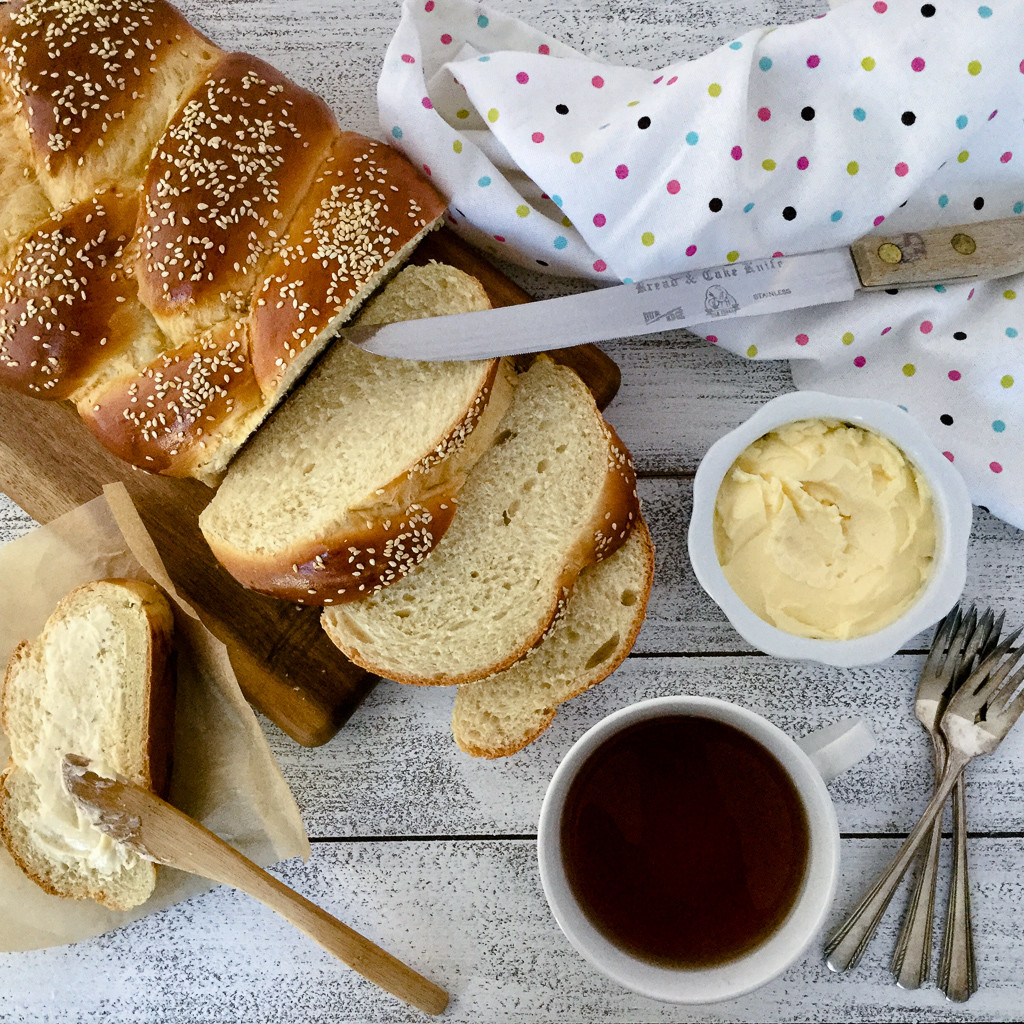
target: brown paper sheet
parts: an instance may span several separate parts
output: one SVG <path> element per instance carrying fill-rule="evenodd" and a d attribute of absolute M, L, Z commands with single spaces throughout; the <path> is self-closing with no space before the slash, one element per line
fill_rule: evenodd
<path fill-rule="evenodd" d="M 175 608 L 178 661 L 178 677 L 174 761 L 170 801 L 263 866 L 295 856 L 309 857 L 310 849 L 298 809 L 254 715 L 239 689 L 224 646 L 207 631 L 193 610 L 179 599 L 123 484 L 113 484 L 100 497 L 0 549 L 0 668 L 5 666 L 16 644 L 36 637 L 60 598 L 75 586 L 100 578 L 127 577 L 158 583 L 170 597 Z M 159 867 L 156 892 L 144 905 L 128 912 L 113 912 L 89 900 L 75 900 L 50 896 L 25 877 L 0 843 L 0 950 L 9 952 L 66 944 L 98 935 L 211 888 L 213 883 L 169 868 Z M 10 745 L 0 730 L 0 768 L 8 762 Z"/>

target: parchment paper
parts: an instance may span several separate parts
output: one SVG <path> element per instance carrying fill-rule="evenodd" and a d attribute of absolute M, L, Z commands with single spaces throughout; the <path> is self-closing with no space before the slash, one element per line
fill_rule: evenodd
<path fill-rule="evenodd" d="M 295 856 L 309 857 L 310 848 L 297 807 L 254 715 L 240 691 L 224 646 L 205 629 L 193 609 L 179 598 L 123 484 L 111 484 L 100 497 L 0 549 L 0 667 L 5 666 L 18 641 L 36 638 L 60 598 L 77 585 L 100 578 L 125 577 L 155 582 L 170 596 L 175 613 L 178 682 L 174 757 L 170 801 L 263 866 Z M 0 843 L 0 950 L 9 952 L 66 944 L 98 935 L 211 888 L 213 883 L 169 868 L 159 867 L 156 891 L 149 901 L 129 913 L 109 911 L 95 902 L 50 896 L 24 876 Z M 0 730 L 0 765 L 6 765 L 10 752 L 6 736 Z"/>

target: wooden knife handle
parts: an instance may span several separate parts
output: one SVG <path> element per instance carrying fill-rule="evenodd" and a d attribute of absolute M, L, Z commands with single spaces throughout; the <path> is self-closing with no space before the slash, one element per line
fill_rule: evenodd
<path fill-rule="evenodd" d="M 906 285 L 927 285 L 974 279 L 999 278 L 1024 270 L 1024 216 L 974 224 L 887 235 L 869 235 L 855 242 L 850 249 L 861 283 L 866 288 L 895 288 Z"/>

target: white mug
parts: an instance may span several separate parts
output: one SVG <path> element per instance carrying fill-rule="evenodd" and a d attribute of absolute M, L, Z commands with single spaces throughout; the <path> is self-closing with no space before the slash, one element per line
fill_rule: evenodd
<path fill-rule="evenodd" d="M 840 842 L 837 819 L 825 783 L 864 757 L 875 744 L 862 719 L 849 719 L 795 741 L 768 720 L 735 704 L 709 697 L 671 696 L 643 701 L 617 711 L 592 727 L 572 746 L 553 776 L 542 804 L 538 833 L 538 853 L 541 881 L 554 917 L 571 944 L 603 973 L 625 987 L 649 997 L 675 1003 L 709 1003 L 740 996 L 774 979 L 804 953 L 822 926 L 833 898 L 838 875 Z M 731 725 L 751 737 L 773 756 L 789 777 L 803 805 L 808 825 L 809 847 L 803 882 L 792 907 L 778 928 L 759 945 L 739 957 L 710 967 L 680 968 L 661 966 L 632 955 L 604 936 L 579 905 L 567 879 L 561 851 L 561 819 L 566 797 L 580 767 L 598 747 L 613 735 L 638 722 L 670 714 L 708 718 Z"/>

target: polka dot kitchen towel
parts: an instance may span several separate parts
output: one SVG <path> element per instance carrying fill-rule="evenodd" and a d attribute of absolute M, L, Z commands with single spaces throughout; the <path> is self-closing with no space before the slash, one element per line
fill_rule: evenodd
<path fill-rule="evenodd" d="M 879 228 L 900 231 L 1024 215 L 1024 0 L 852 0 L 801 24 L 752 30 L 703 57 L 658 68 L 617 67 L 580 53 L 495 10 L 467 0 L 406 0 L 400 25 L 388 50 L 377 91 L 383 130 L 447 194 L 455 227 L 475 246 L 533 268 L 600 281 L 631 280 L 741 259 L 841 246 Z M 1024 529 L 1024 275 L 992 282 L 859 295 L 853 302 L 726 322 L 706 339 L 749 359 L 790 359 L 797 387 L 886 398 L 908 409 L 961 471 L 976 503 Z"/>

